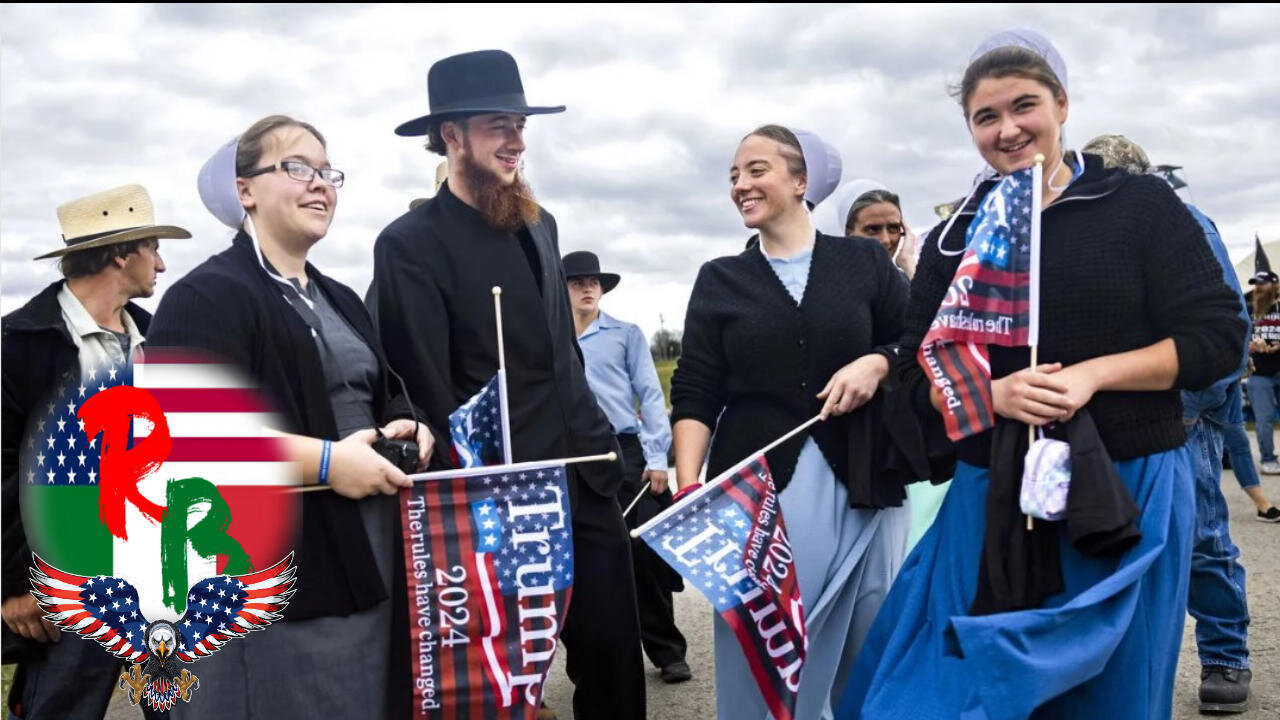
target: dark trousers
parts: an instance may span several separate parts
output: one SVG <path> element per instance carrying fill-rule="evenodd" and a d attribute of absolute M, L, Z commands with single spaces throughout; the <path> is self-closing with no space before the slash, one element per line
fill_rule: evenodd
<path fill-rule="evenodd" d="M 43 645 L 38 652 L 20 661 L 15 672 L 13 694 L 8 700 L 14 712 L 10 717 L 25 720 L 102 720 L 119 678 L 127 664 L 115 657 L 97 642 L 62 632 L 58 642 Z"/>
<path fill-rule="evenodd" d="M 640 625 L 637 613 L 630 549 L 630 539 L 615 500 L 601 495 L 585 485 L 576 472 L 570 472 L 573 505 L 574 583 L 568 613 L 561 636 L 566 649 L 566 671 L 574 686 L 573 707 L 575 720 L 644 720 L 646 716 L 646 696 L 643 662 L 639 646 Z"/>
<path fill-rule="evenodd" d="M 675 623 L 672 593 L 682 589 L 681 577 L 642 540 L 634 538 L 631 543 L 643 649 L 651 662 L 658 668 L 684 661 L 687 647 L 686 641 Z M 617 497 L 620 508 L 625 509 L 644 485 L 642 478 L 646 463 L 638 437 L 634 435 L 618 435 L 624 466 L 624 480 Z M 669 490 L 659 497 L 646 493 L 625 518 L 628 529 L 633 529 L 646 522 L 671 504 L 671 494 Z"/>

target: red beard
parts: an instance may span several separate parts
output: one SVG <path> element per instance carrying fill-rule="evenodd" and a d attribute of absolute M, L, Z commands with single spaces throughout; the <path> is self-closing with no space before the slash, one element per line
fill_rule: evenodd
<path fill-rule="evenodd" d="M 529 187 L 518 172 L 512 182 L 505 184 L 499 176 L 472 161 L 468 153 L 460 156 L 459 170 L 478 210 L 492 228 L 513 234 L 523 227 L 536 224 L 539 219 L 539 208 Z"/>

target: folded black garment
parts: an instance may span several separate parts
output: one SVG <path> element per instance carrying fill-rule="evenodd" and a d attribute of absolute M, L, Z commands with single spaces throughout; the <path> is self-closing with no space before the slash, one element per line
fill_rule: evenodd
<path fill-rule="evenodd" d="M 1140 512 L 1119 476 L 1087 410 L 1081 409 L 1070 422 L 1045 431 L 1048 437 L 1067 440 L 1071 447 L 1071 487 L 1068 496 L 1066 518 L 1062 523 L 1036 520 L 1028 530 L 1019 499 L 1028 435 L 1025 423 L 999 418 L 993 432 L 986 507 L 987 513 L 976 595 L 968 614 L 981 615 L 1038 607 L 1048 597 L 1064 590 L 1058 535 L 1064 529 L 1074 548 L 1089 556 L 1115 556 L 1129 549 L 1141 538 L 1136 522 Z"/>
<path fill-rule="evenodd" d="M 945 430 L 940 415 L 935 423 L 922 422 L 914 408 L 908 393 L 887 382 L 870 401 L 851 413 L 846 420 L 849 437 L 848 474 L 845 480 L 851 508 L 880 508 L 901 506 L 906 497 L 905 486 L 910 483 L 928 480 L 936 484 L 948 481 L 954 475 L 955 461 L 954 447 L 946 437 Z"/>

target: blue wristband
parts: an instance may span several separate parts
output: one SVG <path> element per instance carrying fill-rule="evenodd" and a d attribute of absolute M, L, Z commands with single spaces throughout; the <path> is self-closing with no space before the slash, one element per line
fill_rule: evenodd
<path fill-rule="evenodd" d="M 326 485 L 328 482 L 328 477 L 332 445 L 332 441 L 325 439 L 322 443 L 322 448 L 318 478 L 319 485 Z"/>

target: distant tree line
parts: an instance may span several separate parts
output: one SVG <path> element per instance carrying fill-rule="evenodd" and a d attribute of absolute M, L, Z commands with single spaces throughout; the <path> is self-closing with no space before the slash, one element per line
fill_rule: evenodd
<path fill-rule="evenodd" d="M 653 359 L 657 361 L 673 360 L 680 357 L 682 349 L 681 332 L 662 328 L 652 335 L 650 348 Z"/>

